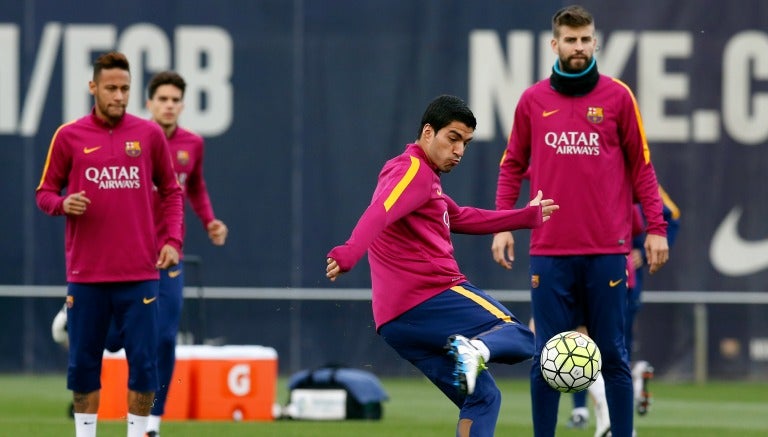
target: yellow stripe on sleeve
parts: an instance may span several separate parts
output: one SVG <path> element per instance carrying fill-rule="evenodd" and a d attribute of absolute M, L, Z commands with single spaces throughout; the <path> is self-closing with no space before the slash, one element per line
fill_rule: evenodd
<path fill-rule="evenodd" d="M 394 204 L 399 198 L 405 189 L 414 178 L 418 171 L 420 166 L 420 162 L 415 156 L 410 156 L 411 163 L 409 168 L 401 180 L 397 184 L 384 203 L 385 211 L 389 211 Z"/>
<path fill-rule="evenodd" d="M 504 322 L 513 323 L 511 317 L 506 314 L 494 305 L 487 301 L 487 300 L 465 288 L 460 286 L 455 286 L 450 289 L 466 297 L 481 306 L 492 314 L 499 319 L 503 320 Z"/>
<path fill-rule="evenodd" d="M 52 138 L 50 142 L 48 151 L 44 165 L 43 171 L 38 185 L 36 191 L 40 189 L 43 184 L 46 175 L 49 167 L 54 143 L 58 135 L 62 128 L 70 124 L 75 123 L 72 121 L 62 125 L 57 129 Z"/>
<path fill-rule="evenodd" d="M 630 96 L 632 100 L 636 118 L 638 124 L 642 142 L 643 146 L 643 153 L 646 164 L 650 163 L 650 150 L 647 141 L 638 104 L 634 95 L 629 87 L 619 79 L 613 78 L 614 81 L 626 89 Z"/>
<path fill-rule="evenodd" d="M 681 213 L 679 208 L 670 197 L 663 188 L 659 184 L 659 192 L 662 199 L 663 203 L 671 212 L 673 219 L 678 220 L 680 217 Z"/>

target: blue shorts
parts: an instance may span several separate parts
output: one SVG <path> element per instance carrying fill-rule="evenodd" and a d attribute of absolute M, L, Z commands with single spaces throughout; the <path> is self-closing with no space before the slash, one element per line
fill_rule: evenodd
<path fill-rule="evenodd" d="M 159 271 L 160 275 L 158 301 L 158 339 L 160 347 L 175 347 L 176 340 L 179 328 L 183 303 L 183 288 L 184 280 L 183 263 L 179 265 Z M 109 331 L 105 348 L 111 352 L 116 352 L 124 347 L 123 335 L 113 319 Z M 158 365 L 162 368 L 163 363 L 159 361 Z"/>
<path fill-rule="evenodd" d="M 465 400 L 457 393 L 454 384 L 454 360 L 446 352 L 445 347 L 448 337 L 455 334 L 460 334 L 468 338 L 479 338 L 486 344 L 491 352 L 490 362 L 514 364 L 530 358 L 533 352 L 533 335 L 526 325 L 521 323 L 509 310 L 489 295 L 469 283 L 465 282 L 429 299 L 382 326 L 379 331 L 384 340 L 397 351 L 400 356 L 414 364 L 436 385 L 460 407 Z M 480 380 L 484 380 L 489 372 L 484 372 Z"/>
<path fill-rule="evenodd" d="M 80 393 L 89 393 L 101 388 L 100 379 L 102 362 L 106 339 L 110 324 L 113 319 L 118 330 L 122 333 L 129 369 L 128 389 L 139 392 L 155 392 L 158 387 L 157 358 L 158 308 L 158 280 L 135 282 L 82 284 L 84 283 L 68 283 L 67 312 L 69 343 L 69 356 L 67 386 L 70 390 Z"/>
<path fill-rule="evenodd" d="M 545 342 L 557 333 L 574 329 L 579 324 L 583 323 L 600 350 L 602 358 L 602 374 L 605 380 L 605 386 L 614 434 L 630 435 L 632 430 L 633 394 L 624 332 L 627 300 L 627 263 L 625 254 L 556 256 L 531 256 L 530 262 L 532 311 L 535 324 L 536 352 L 531 370 L 531 389 L 534 435 L 550 436 L 555 434 L 560 393 L 551 389 L 543 379 L 540 369 L 540 353 Z"/>
<path fill-rule="evenodd" d="M 552 336 L 560 332 L 574 329 L 581 324 L 585 324 L 589 336 L 600 346 L 604 360 L 608 354 L 611 358 L 626 359 L 626 352 L 624 342 L 624 334 L 627 299 L 627 284 L 626 255 L 622 254 L 608 255 L 560 256 L 531 256 L 531 301 L 536 334 L 536 350 L 540 351 L 546 341 Z"/>

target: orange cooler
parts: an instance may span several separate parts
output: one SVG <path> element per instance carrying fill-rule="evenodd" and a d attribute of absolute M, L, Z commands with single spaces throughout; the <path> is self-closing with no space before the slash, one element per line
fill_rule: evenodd
<path fill-rule="evenodd" d="M 229 346 L 195 346 L 193 376 L 195 383 L 190 413 L 192 419 L 218 420 L 272 420 L 276 392 L 277 370 L 277 354 L 274 348 L 259 346 Z"/>
<path fill-rule="evenodd" d="M 125 351 L 122 349 L 116 353 L 104 352 L 101 377 L 102 386 L 98 414 L 99 419 L 125 419 L 127 415 L 127 397 L 128 367 L 125 355 Z M 173 376 L 170 382 L 170 388 L 165 407 L 164 420 L 183 420 L 189 418 L 190 399 L 192 394 L 192 364 L 193 346 L 176 346 L 176 361 Z"/>
<path fill-rule="evenodd" d="M 170 420 L 200 419 L 207 420 L 272 420 L 276 392 L 277 370 L 277 354 L 274 348 L 261 346 L 234 346 L 178 345 L 176 349 L 176 362 L 163 418 Z M 128 368 L 124 350 L 113 353 L 104 352 L 101 380 L 102 385 L 98 415 L 100 419 L 125 419 L 127 415 L 127 392 Z"/>
<path fill-rule="evenodd" d="M 169 390 L 164 411 L 163 420 L 186 420 L 190 418 L 190 407 L 193 394 L 194 380 L 193 382 L 192 371 L 194 365 L 193 356 L 193 346 L 187 345 L 178 345 L 176 348 L 176 360 L 172 377 L 169 383 Z"/>
<path fill-rule="evenodd" d="M 125 356 L 125 352 L 122 348 L 119 352 L 112 353 L 104 351 L 101 376 L 101 387 L 100 400 L 98 414 L 99 419 L 125 419 L 127 416 L 127 392 L 128 370 L 127 362 Z"/>

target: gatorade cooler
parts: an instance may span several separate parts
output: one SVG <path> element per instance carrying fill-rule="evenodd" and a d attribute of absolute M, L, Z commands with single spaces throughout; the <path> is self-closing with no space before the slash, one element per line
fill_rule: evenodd
<path fill-rule="evenodd" d="M 195 383 L 190 412 L 190 417 L 195 419 L 216 420 L 273 420 L 273 406 L 276 395 L 277 369 L 277 354 L 274 348 L 259 346 L 229 346 L 196 346 L 194 352 L 193 376 Z"/>
<path fill-rule="evenodd" d="M 99 419 L 125 419 L 127 416 L 127 387 L 128 375 L 127 362 L 125 356 L 125 351 L 122 349 L 114 353 L 104 351 L 101 376 L 101 387 L 100 400 L 98 414 Z"/>
<path fill-rule="evenodd" d="M 98 413 L 99 419 L 125 419 L 127 415 L 127 396 L 128 368 L 124 350 L 122 349 L 116 353 L 104 352 L 101 377 L 101 386 L 100 403 Z M 193 383 L 192 378 L 192 358 L 194 346 L 176 346 L 176 361 L 163 416 L 163 420 L 184 420 L 190 418 L 190 409 Z"/>

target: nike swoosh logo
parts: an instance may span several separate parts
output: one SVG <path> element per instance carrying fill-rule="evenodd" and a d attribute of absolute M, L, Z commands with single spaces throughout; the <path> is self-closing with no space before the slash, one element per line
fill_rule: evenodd
<path fill-rule="evenodd" d="M 716 230 L 712 238 L 709 255 L 711 263 L 717 271 L 727 276 L 746 276 L 768 268 L 768 239 L 754 240 L 743 239 L 738 232 L 738 223 L 742 214 L 742 208 L 737 206 L 732 209 Z"/>
<path fill-rule="evenodd" d="M 101 146 L 98 146 L 94 147 L 84 147 L 83 151 L 85 154 L 89 154 L 98 150 L 102 147 Z"/>
<path fill-rule="evenodd" d="M 144 304 L 149 304 L 153 302 L 157 299 L 157 297 L 147 298 L 146 297 L 142 299 Z"/>
<path fill-rule="evenodd" d="M 175 278 L 179 276 L 181 274 L 181 270 L 179 269 L 171 271 L 168 272 L 168 276 L 171 278 Z"/>
<path fill-rule="evenodd" d="M 442 191 L 439 189 L 436 191 L 438 196 L 442 196 Z"/>
<path fill-rule="evenodd" d="M 620 284 L 623 280 L 624 279 L 621 279 L 617 280 L 610 280 L 609 282 L 609 286 L 613 288 Z"/>
<path fill-rule="evenodd" d="M 558 110 L 560 109 L 555 109 L 557 110 L 548 111 L 544 111 L 542 112 L 542 116 L 546 118 L 560 111 Z"/>

